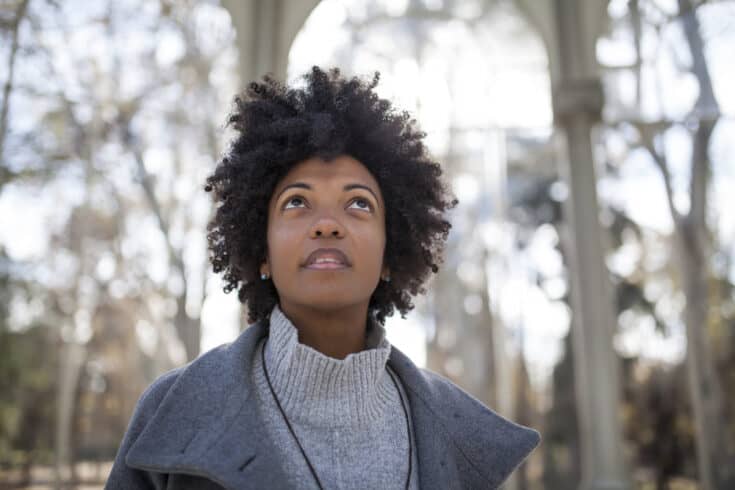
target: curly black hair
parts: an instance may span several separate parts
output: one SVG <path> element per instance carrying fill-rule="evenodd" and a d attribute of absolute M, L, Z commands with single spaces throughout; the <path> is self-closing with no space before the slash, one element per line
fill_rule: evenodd
<path fill-rule="evenodd" d="M 388 100 L 379 98 L 374 90 L 380 79 L 377 71 L 370 81 L 343 77 L 337 68 L 325 71 L 315 66 L 304 78 L 307 84 L 302 88 L 287 87 L 269 76 L 250 84 L 242 94 L 235 97 L 234 108 L 226 123 L 236 131 L 236 135 L 212 174 L 206 180 L 205 190 L 213 193 L 216 211 L 207 228 L 210 259 L 215 273 L 223 272 L 226 294 L 237 288 L 239 300 L 247 304 L 249 322 L 267 318 L 279 298 L 272 281 L 259 281 L 259 266 L 266 260 L 268 204 L 275 186 L 295 164 L 313 157 L 320 157 L 327 161 L 344 153 L 362 162 L 379 184 L 386 207 L 386 244 L 384 260 L 391 272 L 391 282 L 381 281 L 370 299 L 369 311 L 380 324 L 398 308 L 402 317 L 414 307 L 410 297 L 425 292 L 423 285 L 432 271 L 436 273 L 451 225 L 444 217 L 444 212 L 458 204 L 441 179 L 441 166 L 431 159 L 423 142 L 426 133 L 420 131 L 408 112 L 397 112 Z"/>

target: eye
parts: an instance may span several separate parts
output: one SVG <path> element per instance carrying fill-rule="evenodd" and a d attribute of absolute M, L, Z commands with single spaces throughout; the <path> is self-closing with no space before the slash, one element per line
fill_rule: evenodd
<path fill-rule="evenodd" d="M 295 208 L 299 208 L 303 206 L 305 206 L 305 200 L 300 196 L 294 196 L 288 199 L 283 207 L 283 209 Z"/>
<path fill-rule="evenodd" d="M 357 209 L 369 211 L 373 211 L 373 207 L 372 205 L 367 199 L 361 198 L 355 198 L 350 205 L 350 207 L 357 205 Z"/>

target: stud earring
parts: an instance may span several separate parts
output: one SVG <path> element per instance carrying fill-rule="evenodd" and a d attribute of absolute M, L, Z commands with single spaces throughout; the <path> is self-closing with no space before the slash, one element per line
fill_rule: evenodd
<path fill-rule="evenodd" d="M 268 274 L 264 273 L 262 273 L 260 277 L 262 281 L 263 280 L 267 280 L 268 278 Z"/>
<path fill-rule="evenodd" d="M 383 278 L 382 279 L 386 282 L 390 282 L 391 280 L 392 279 L 388 276 Z"/>

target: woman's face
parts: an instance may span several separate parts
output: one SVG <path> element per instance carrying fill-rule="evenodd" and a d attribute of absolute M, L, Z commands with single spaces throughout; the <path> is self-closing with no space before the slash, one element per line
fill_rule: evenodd
<path fill-rule="evenodd" d="M 310 158 L 294 166 L 276 186 L 269 203 L 267 235 L 268 253 L 267 261 L 261 267 L 261 273 L 268 273 L 274 282 L 281 305 L 331 310 L 358 305 L 366 306 L 380 279 L 388 275 L 388 271 L 383 265 L 385 242 L 385 206 L 377 183 L 365 166 L 346 154 L 327 162 L 320 158 Z"/>

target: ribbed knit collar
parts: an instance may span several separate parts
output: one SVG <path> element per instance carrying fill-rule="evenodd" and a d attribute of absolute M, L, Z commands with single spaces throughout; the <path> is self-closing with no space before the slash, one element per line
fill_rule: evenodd
<path fill-rule="evenodd" d="M 350 354 L 343 360 L 329 357 L 310 347 L 298 342 L 298 330 L 276 304 L 270 316 L 270 332 L 265 354 L 268 372 L 274 389 L 283 408 L 289 418 L 300 423 L 321 427 L 358 427 L 375 421 L 381 417 L 386 406 L 399 396 L 386 370 L 386 365 L 392 347 L 386 338 L 384 328 L 375 321 L 369 320 L 366 341 L 366 350 Z"/>

